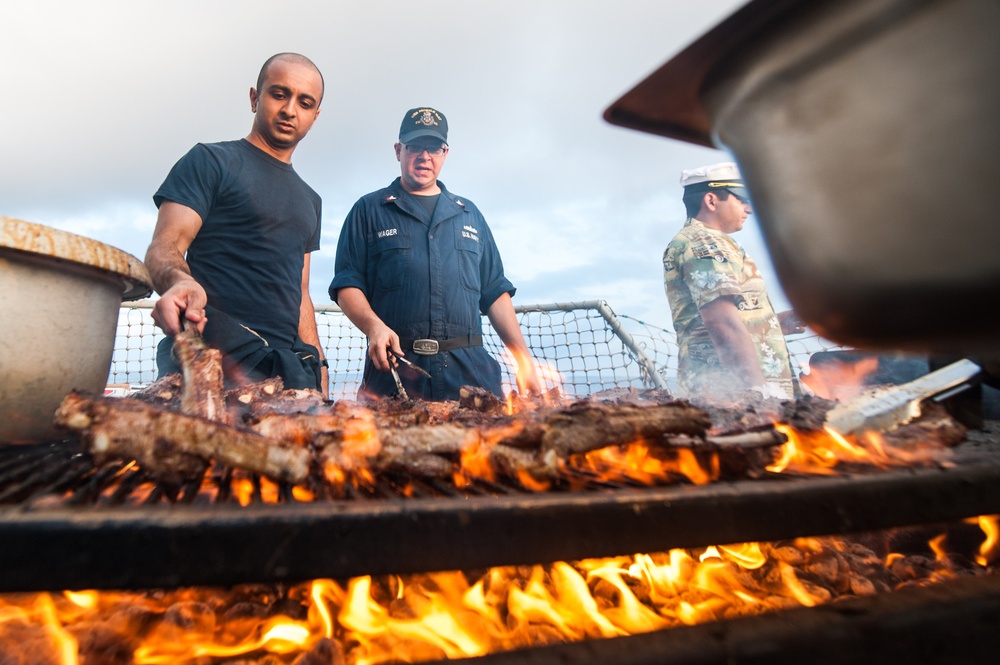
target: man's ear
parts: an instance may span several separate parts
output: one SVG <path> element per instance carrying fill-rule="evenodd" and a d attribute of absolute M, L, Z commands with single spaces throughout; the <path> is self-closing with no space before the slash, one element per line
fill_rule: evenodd
<path fill-rule="evenodd" d="M 249 96 L 251 108 L 252 113 L 256 113 L 256 109 L 258 98 L 258 94 L 255 88 L 251 87 L 249 91 Z"/>

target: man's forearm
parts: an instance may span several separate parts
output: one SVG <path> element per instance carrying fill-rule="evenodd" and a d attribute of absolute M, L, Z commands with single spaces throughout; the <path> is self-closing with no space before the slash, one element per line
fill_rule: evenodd
<path fill-rule="evenodd" d="M 298 336 L 304 342 L 313 346 L 318 350 L 320 362 L 325 359 L 325 351 L 320 342 L 315 315 L 315 309 L 308 291 L 304 291 L 300 308 L 300 318 L 298 328 Z M 321 367 L 322 384 L 320 389 L 324 398 L 329 398 L 329 375 L 326 367 Z"/>
<path fill-rule="evenodd" d="M 763 384 L 764 379 L 752 340 L 747 330 L 722 329 L 718 328 L 709 328 L 709 334 L 718 353 L 722 364 L 741 380 L 747 388 Z"/>
<path fill-rule="evenodd" d="M 488 309 L 487 314 L 494 329 L 508 350 L 514 357 L 517 364 L 517 377 L 518 389 L 535 394 L 542 394 L 543 386 L 534 366 L 534 362 L 520 327 L 509 293 L 503 293 Z"/>
<path fill-rule="evenodd" d="M 367 298 L 360 289 L 353 287 L 346 287 L 339 290 L 337 297 L 337 303 L 348 319 L 369 338 L 376 327 L 384 324 L 372 309 Z"/>
<path fill-rule="evenodd" d="M 365 334 L 369 343 L 368 353 L 375 367 L 381 371 L 389 371 L 396 361 L 390 355 L 403 356 L 405 351 L 400 347 L 399 336 L 373 311 L 367 298 L 361 290 L 355 287 L 347 287 L 339 290 L 337 294 L 337 302 L 349 320 Z"/>
<path fill-rule="evenodd" d="M 700 313 L 717 352 L 724 367 L 743 383 L 745 388 L 761 385 L 765 382 L 753 340 L 741 318 L 737 306 L 731 300 L 720 298 L 702 307 Z"/>
<path fill-rule="evenodd" d="M 506 347 L 512 352 L 528 354 L 528 350 L 509 294 L 504 292 L 488 309 L 487 315 L 494 329 Z"/>
<path fill-rule="evenodd" d="M 187 279 L 193 279 L 190 268 L 183 255 L 170 243 L 152 243 L 148 249 L 144 262 L 149 273 L 155 290 L 161 295 L 180 280 Z"/>
<path fill-rule="evenodd" d="M 320 360 L 324 357 L 323 350 L 319 338 L 315 315 L 315 310 L 311 298 L 308 294 L 303 294 L 302 303 L 300 309 L 300 318 L 298 328 L 298 335 L 301 340 L 306 343 L 316 347 L 320 352 Z"/>

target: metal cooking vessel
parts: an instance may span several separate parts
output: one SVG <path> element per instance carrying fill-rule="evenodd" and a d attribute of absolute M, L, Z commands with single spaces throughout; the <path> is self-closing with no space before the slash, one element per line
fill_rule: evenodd
<path fill-rule="evenodd" d="M 688 47 L 613 104 L 604 115 L 611 123 L 730 151 L 741 168 L 778 275 L 793 306 L 812 327 L 828 338 L 859 347 L 943 352 L 999 358 L 1000 310 L 994 305 L 1000 293 L 1000 232 L 995 191 L 1000 173 L 1000 2 L 985 0 L 754 0 Z"/>
<path fill-rule="evenodd" d="M 98 394 L 105 388 L 113 354 L 120 302 L 145 297 L 151 293 L 151 280 L 143 264 L 133 256 L 108 245 L 84 237 L 0 215 L 0 444 L 46 440 L 57 436 L 52 417 L 63 397 L 74 388 Z"/>

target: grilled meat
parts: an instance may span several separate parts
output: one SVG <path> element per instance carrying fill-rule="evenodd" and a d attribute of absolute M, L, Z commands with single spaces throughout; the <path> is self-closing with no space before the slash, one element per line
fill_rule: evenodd
<path fill-rule="evenodd" d="M 135 459 L 146 470 L 163 482 L 175 484 L 201 476 L 209 460 L 215 459 L 222 463 L 263 475 L 277 481 L 302 482 L 309 472 L 311 453 L 303 448 L 283 445 L 252 432 L 236 429 L 225 424 L 166 410 L 129 398 L 88 397 L 72 391 L 63 401 L 56 414 L 56 423 L 69 430 L 79 433 L 86 447 L 98 462 L 111 458 Z"/>
<path fill-rule="evenodd" d="M 173 349 L 182 368 L 183 378 L 181 401 L 181 412 L 188 415 L 197 416 L 219 422 L 229 422 L 226 405 L 221 351 L 208 346 L 194 326 L 188 326 L 180 333 L 174 337 Z"/>

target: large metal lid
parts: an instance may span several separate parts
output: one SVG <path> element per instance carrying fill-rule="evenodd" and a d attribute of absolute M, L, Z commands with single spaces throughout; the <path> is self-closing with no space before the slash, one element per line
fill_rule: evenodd
<path fill-rule="evenodd" d="M 0 248 L 8 248 L 18 251 L 75 263 L 110 273 L 119 277 L 123 285 L 123 300 L 134 300 L 148 296 L 152 293 L 151 278 L 144 264 L 134 256 L 114 247 L 86 237 L 10 217 L 0 216 Z"/>

